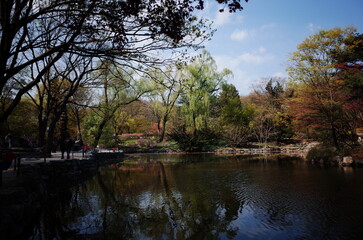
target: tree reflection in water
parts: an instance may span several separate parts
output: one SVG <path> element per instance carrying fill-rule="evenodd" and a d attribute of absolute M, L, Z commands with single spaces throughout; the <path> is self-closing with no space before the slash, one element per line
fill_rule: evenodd
<path fill-rule="evenodd" d="M 336 169 L 327 171 L 311 167 L 300 161 L 285 161 L 281 159 L 266 159 L 238 157 L 232 159 L 213 155 L 148 156 L 141 156 L 137 161 L 101 169 L 97 176 L 82 185 L 63 193 L 49 204 L 43 212 L 36 236 L 42 239 L 139 239 L 258 239 L 266 238 L 275 239 L 308 238 L 352 239 L 362 233 L 361 229 L 353 233 L 348 229 L 359 226 L 359 217 L 363 210 L 358 203 L 363 196 L 346 189 L 340 194 L 351 198 L 349 203 L 342 203 L 341 198 L 333 199 L 337 187 L 347 186 L 353 181 L 361 187 L 363 178 L 362 171 L 350 179 Z M 345 223 L 348 215 L 337 214 L 342 211 L 349 212 L 349 224 Z M 331 179 L 335 180 L 334 187 L 329 187 Z M 336 209 L 344 205 L 345 208 Z"/>

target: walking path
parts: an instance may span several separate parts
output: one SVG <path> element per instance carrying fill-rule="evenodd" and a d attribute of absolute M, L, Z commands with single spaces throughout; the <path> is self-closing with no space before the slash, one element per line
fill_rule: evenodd
<path fill-rule="evenodd" d="M 0 189 L 14 186 L 17 182 L 18 178 L 17 173 L 14 169 L 14 160 L 11 166 L 10 166 L 8 170 L 2 172 L 2 186 L 0 186 Z M 43 163 L 45 158 L 22 158 L 21 161 L 21 165 Z M 84 158 L 82 155 L 82 152 L 72 152 L 70 156 L 70 159 L 87 159 L 88 156 L 89 158 L 90 153 L 85 154 Z M 54 154 L 53 152 L 51 157 L 45 159 L 47 161 L 45 162 L 54 161 L 59 161 L 64 160 L 66 159 L 61 159 L 61 152 L 55 152 Z"/>

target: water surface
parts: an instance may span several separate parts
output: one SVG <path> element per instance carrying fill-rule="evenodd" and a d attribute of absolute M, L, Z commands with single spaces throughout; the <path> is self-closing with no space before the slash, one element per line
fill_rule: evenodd
<path fill-rule="evenodd" d="M 94 178 L 65 193 L 45 209 L 40 225 L 35 231 L 37 237 L 45 239 L 54 237 L 76 239 L 363 239 L 363 169 L 327 168 L 312 166 L 300 159 L 273 157 L 230 157 L 205 154 L 192 154 L 190 155 L 147 155 L 133 156 L 132 161 L 103 168 Z"/>

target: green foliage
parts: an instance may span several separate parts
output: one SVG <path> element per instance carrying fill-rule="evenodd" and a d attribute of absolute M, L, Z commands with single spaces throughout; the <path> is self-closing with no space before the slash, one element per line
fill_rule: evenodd
<path fill-rule="evenodd" d="M 136 142 L 135 144 L 140 148 L 152 148 L 157 146 L 156 141 L 154 141 L 151 139 L 143 138 L 139 138 Z"/>
<path fill-rule="evenodd" d="M 31 101 L 25 99 L 20 102 L 15 109 L 13 113 L 9 118 L 6 125 L 0 127 L 1 133 L 0 138 L 4 139 L 5 135 L 10 132 L 15 140 L 19 138 L 24 136 L 33 138 L 35 140 L 37 136 L 37 120 L 36 109 L 34 105 Z"/>
<path fill-rule="evenodd" d="M 129 118 L 124 124 L 123 128 L 127 129 L 128 131 L 126 132 L 131 133 L 141 133 L 148 132 L 150 128 L 151 123 L 148 120 L 141 116 L 134 116 L 136 117 Z"/>
<path fill-rule="evenodd" d="M 203 53 L 190 64 L 185 67 L 183 78 L 185 79 L 184 84 L 184 91 L 181 96 L 182 110 L 186 118 L 186 122 L 191 131 L 195 132 L 202 129 L 208 128 L 210 111 L 212 100 L 220 87 L 221 84 L 225 81 L 227 77 L 231 75 L 231 71 L 226 69 L 221 72 L 217 72 L 217 67 L 213 58 L 207 51 L 203 51 Z"/>
<path fill-rule="evenodd" d="M 270 79 L 265 88 L 269 95 L 274 98 L 278 98 L 284 91 L 284 90 L 280 82 L 278 80 L 275 85 L 273 85 L 272 80 L 273 79 Z"/>
<path fill-rule="evenodd" d="M 221 93 L 216 100 L 215 109 L 215 115 L 218 116 L 218 126 L 213 126 L 220 134 L 221 138 L 225 144 L 231 147 L 236 147 L 241 146 L 246 143 L 248 138 L 251 134 L 250 123 L 254 117 L 255 113 L 254 107 L 250 104 L 242 104 L 240 97 L 236 88 L 231 84 L 223 84 Z"/>
<path fill-rule="evenodd" d="M 336 74 L 334 68 L 337 61 L 333 56 L 345 50 L 344 40 L 350 38 L 355 35 L 356 28 L 351 27 L 344 28 L 346 29 L 336 28 L 328 30 L 322 30 L 315 34 L 308 36 L 302 43 L 298 45 L 298 51 L 294 52 L 290 60 L 291 64 L 288 70 L 291 79 L 296 82 L 304 82 L 309 84 L 315 79 L 317 84 L 322 83 L 326 84 L 329 79 Z"/>
<path fill-rule="evenodd" d="M 274 85 L 271 78 L 264 89 L 267 91 L 268 97 L 268 103 L 272 109 L 273 108 L 279 110 L 281 110 L 282 100 L 282 96 L 284 92 L 284 91 L 283 87 L 279 81 L 276 81 Z"/>
<path fill-rule="evenodd" d="M 121 107 L 136 101 L 146 92 L 150 91 L 150 87 L 147 81 L 135 77 L 135 72 L 131 69 L 121 66 L 109 61 L 100 62 L 100 76 L 99 83 L 102 88 L 102 96 L 98 97 L 98 102 L 92 110 L 100 117 L 101 121 L 94 121 L 98 123 L 94 133 L 93 132 L 94 139 L 92 143 L 93 148 L 97 145 L 103 134 L 103 129 L 105 126 L 110 124 L 111 120 L 115 120 L 115 116 L 118 117 L 116 113 Z M 117 129 L 117 126 L 114 126 L 114 133 Z"/>
<path fill-rule="evenodd" d="M 242 105 L 237 89 L 231 84 L 223 84 L 222 87 L 222 91 L 219 96 L 218 96 L 216 105 L 217 105 L 221 123 L 228 124 L 235 124 L 237 125 L 242 124 L 245 122 L 243 109 Z"/>
<path fill-rule="evenodd" d="M 149 132 L 153 123 L 153 119 L 150 118 L 151 112 L 150 106 L 147 102 L 141 101 L 136 101 L 121 107 L 117 109 L 117 110 L 113 116 L 112 120 L 114 129 L 116 133 L 120 134 L 127 133 L 140 133 Z"/>
<path fill-rule="evenodd" d="M 243 121 L 244 125 L 249 126 L 253 120 L 257 115 L 258 111 L 255 105 L 250 103 L 244 103 L 243 106 L 242 111 Z"/>
<path fill-rule="evenodd" d="M 280 142 L 281 142 L 285 139 L 288 139 L 293 137 L 294 135 L 293 126 L 292 122 L 293 120 L 292 116 L 291 116 L 286 113 L 277 112 L 277 113 L 274 118 L 275 129 L 276 133 L 276 140 Z"/>
<path fill-rule="evenodd" d="M 99 125 L 102 121 L 102 116 L 97 115 L 97 114 L 98 113 L 92 112 L 84 118 L 82 124 L 82 128 L 84 129 L 83 134 L 83 138 L 85 143 L 89 143 L 89 144 L 93 143 L 94 140 L 98 132 L 98 129 Z M 109 148 L 115 145 L 115 142 L 113 134 L 113 130 L 110 124 L 108 122 L 105 127 L 104 127 L 102 131 L 103 133 L 99 140 L 100 141 L 96 144 L 104 145 Z"/>

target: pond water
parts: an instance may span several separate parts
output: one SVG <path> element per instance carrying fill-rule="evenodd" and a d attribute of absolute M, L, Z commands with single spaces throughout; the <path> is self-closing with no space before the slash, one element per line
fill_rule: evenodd
<path fill-rule="evenodd" d="M 189 155 L 147 155 L 133 156 L 131 160 L 122 164 L 101 168 L 98 175 L 53 200 L 51 205 L 46 205 L 39 225 L 35 230 L 35 238 L 48 239 L 224 239 L 363 239 L 363 169 L 324 168 L 310 165 L 302 160 L 291 157 L 287 159 L 277 156 L 266 158 L 239 156 L 220 156 L 208 154 L 191 154 Z"/>

